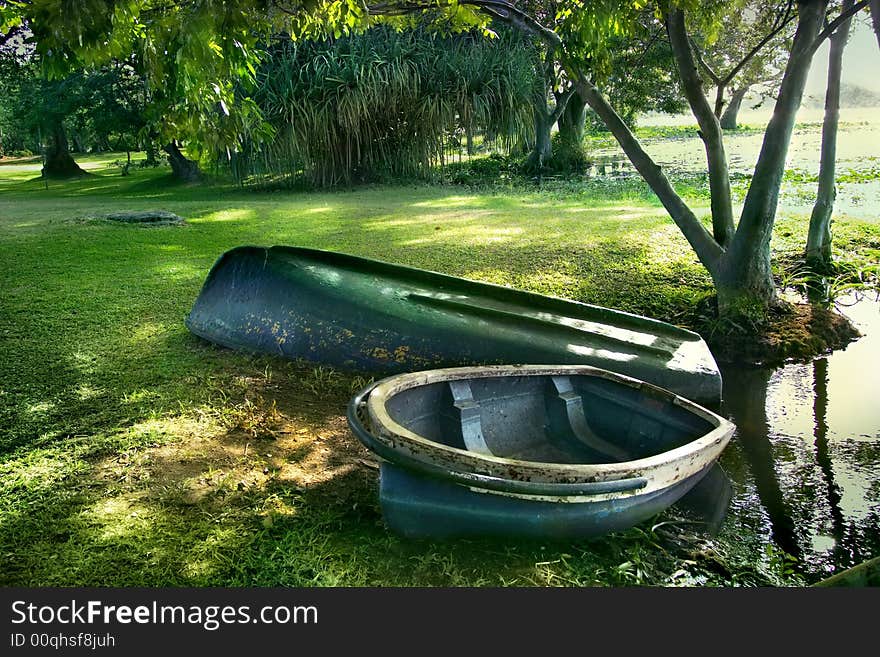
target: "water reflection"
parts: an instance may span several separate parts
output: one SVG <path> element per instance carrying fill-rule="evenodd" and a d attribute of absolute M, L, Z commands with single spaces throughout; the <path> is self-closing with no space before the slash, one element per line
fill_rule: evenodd
<path fill-rule="evenodd" d="M 770 440 L 771 432 L 766 411 L 768 385 L 773 371 L 766 368 L 740 368 L 728 367 L 722 371 L 724 387 L 723 392 L 724 410 L 736 425 L 737 429 L 734 439 L 738 441 L 756 485 L 758 497 L 769 517 L 772 539 L 788 553 L 799 558 L 800 550 L 796 536 L 791 512 L 786 504 L 776 472 L 773 448 Z"/>
<path fill-rule="evenodd" d="M 721 460 L 734 482 L 733 523 L 754 533 L 754 538 L 770 541 L 799 559 L 804 572 L 817 578 L 830 571 L 845 568 L 880 554 L 880 404 L 876 393 L 880 385 L 880 304 L 876 298 L 867 298 L 844 310 L 865 336 L 844 349 L 808 364 L 793 364 L 777 369 L 722 366 L 724 382 L 724 412 L 738 425 L 735 438 Z"/>
<path fill-rule="evenodd" d="M 710 535 L 718 534 L 726 517 L 733 494 L 733 484 L 719 465 L 715 464 L 700 481 L 700 482 L 676 503 L 676 507 L 686 509 L 696 516 L 699 521 L 703 523 L 705 531 Z"/>

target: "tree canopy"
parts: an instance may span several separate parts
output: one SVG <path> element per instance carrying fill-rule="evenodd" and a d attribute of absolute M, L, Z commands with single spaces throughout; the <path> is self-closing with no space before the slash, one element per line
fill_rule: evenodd
<path fill-rule="evenodd" d="M 58 75 L 78 66 L 92 66 L 135 53 L 161 110 L 165 135 L 185 134 L 197 144 L 236 148 L 247 134 L 256 134 L 263 119 L 251 97 L 235 90 L 252 88 L 263 43 L 277 33 L 299 38 L 330 34 L 337 36 L 384 22 L 399 27 L 427 20 L 433 29 L 451 32 L 478 27 L 491 33 L 493 21 L 509 25 L 538 40 L 569 82 L 609 128 L 633 164 L 663 204 L 715 282 L 720 311 L 727 315 L 762 315 L 775 301 L 769 246 L 787 150 L 813 55 L 821 43 L 852 15 L 875 1 L 862 0 L 841 11 L 840 3 L 827 0 L 781 0 L 773 5 L 798 23 L 786 59 L 773 114 L 739 220 L 735 221 L 727 161 L 719 119 L 706 95 L 692 35 L 723 34 L 726 3 L 666 0 L 515 2 L 508 0 L 382 0 L 372 3 L 353 0 L 191 0 L 169 4 L 162 0 L 20 0 L 4 3 L 0 19 L 8 29 L 27 23 L 48 73 Z M 644 149 L 603 92 L 613 36 L 630 34 L 646 9 L 663 25 L 684 95 L 696 119 L 705 145 L 711 198 L 711 230 L 707 229 Z"/>

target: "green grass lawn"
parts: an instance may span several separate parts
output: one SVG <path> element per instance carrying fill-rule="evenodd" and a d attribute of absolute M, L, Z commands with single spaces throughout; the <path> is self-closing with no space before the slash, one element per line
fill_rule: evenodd
<path fill-rule="evenodd" d="M 657 202 L 642 190 L 600 185 L 564 192 L 542 191 L 472 192 L 465 188 L 414 186 L 368 188 L 331 193 L 249 192 L 222 184 L 188 187 L 171 184 L 166 169 L 136 169 L 125 178 L 111 164 L 119 155 L 83 160 L 95 175 L 67 183 L 34 181 L 40 165 L 0 165 L 0 585 L 204 586 L 287 585 L 607 585 L 692 583 L 783 583 L 774 555 L 696 533 L 674 510 L 659 520 L 677 521 L 655 531 L 650 524 L 606 538 L 573 544 L 478 541 L 423 542 L 398 539 L 384 528 L 377 504 L 376 475 L 368 454 L 348 432 L 343 415 L 348 398 L 368 377 L 217 348 L 189 334 L 182 323 L 212 263 L 225 250 L 243 244 L 288 244 L 336 250 L 643 313 L 678 323 L 687 321 L 696 302 L 710 293 L 709 279 Z M 162 208 L 182 215 L 187 225 L 176 227 L 121 225 L 93 219 L 103 212 Z M 843 249 L 878 248 L 878 224 L 838 220 L 835 236 Z M 795 251 L 804 242 L 805 217 L 782 216 L 778 229 L 778 247 Z"/>

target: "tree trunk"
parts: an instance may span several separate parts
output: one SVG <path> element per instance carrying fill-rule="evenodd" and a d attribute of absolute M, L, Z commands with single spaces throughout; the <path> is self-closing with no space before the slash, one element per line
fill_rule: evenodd
<path fill-rule="evenodd" d="M 644 150 L 639 142 L 579 65 L 566 58 L 564 65 L 578 92 L 608 127 L 636 169 L 651 187 L 712 277 L 717 290 L 719 315 L 723 317 L 743 316 L 760 320 L 775 301 L 775 292 L 770 263 L 770 241 L 788 148 L 813 55 L 819 43 L 817 39 L 829 0 L 801 0 L 798 4 L 798 25 L 773 115 L 766 130 L 762 147 L 742 213 L 733 238 L 725 248 L 710 234 L 675 190 L 662 170 Z M 721 127 L 704 95 L 698 94 L 694 80 L 699 81 L 682 20 L 673 9 L 668 16 L 667 27 L 679 70 L 706 144 L 712 185 L 713 229 L 716 234 L 727 226 L 715 224 L 716 190 L 729 197 L 729 180 L 725 183 L 719 172 L 726 170 L 726 162 L 718 162 L 724 150 L 716 147 Z M 713 167 L 713 159 L 723 166 Z"/>
<path fill-rule="evenodd" d="M 586 102 L 576 91 L 572 91 L 565 106 L 564 110 L 558 113 L 557 123 L 559 130 L 554 147 L 553 157 L 555 169 L 569 172 L 583 171 L 588 163 L 587 155 L 583 141 L 585 131 L 586 111 Z"/>
<path fill-rule="evenodd" d="M 724 111 L 720 119 L 720 125 L 723 130 L 736 130 L 738 125 L 737 118 L 742 103 L 745 96 L 748 91 L 748 87 L 744 87 L 733 92 L 731 99 Z"/>
<path fill-rule="evenodd" d="M 465 126 L 466 146 L 466 152 L 468 156 L 473 156 L 475 153 L 474 138 L 473 129 L 471 125 Z"/>
<path fill-rule="evenodd" d="M 579 94 L 596 113 L 615 138 L 635 168 L 652 189 L 689 243 L 706 269 L 711 272 L 715 270 L 724 252 L 684 201 L 676 192 L 662 170 L 642 147 L 639 141 L 619 115 L 584 73 L 572 67 L 569 71 Z"/>
<path fill-rule="evenodd" d="M 836 193 L 835 185 L 836 165 L 836 146 L 839 118 L 840 94 L 843 53 L 848 38 L 851 22 L 847 20 L 841 24 L 830 38 L 829 60 L 822 139 L 819 178 L 817 195 L 810 220 L 805 256 L 807 266 L 817 273 L 827 272 L 831 265 L 831 220 Z M 844 0 L 843 12 L 853 6 L 853 0 Z"/>
<path fill-rule="evenodd" d="M 78 153 L 85 153 L 86 150 L 81 137 L 76 131 L 73 131 L 70 137 L 70 142 L 72 142 L 72 151 Z"/>
<path fill-rule="evenodd" d="M 800 106 L 816 42 L 828 4 L 827 0 L 802 0 L 798 5 L 798 25 L 772 117 L 766 130 L 760 153 L 735 235 L 717 271 L 712 273 L 717 287 L 719 311 L 720 315 L 736 315 L 755 316 L 775 302 L 775 292 L 770 263 L 770 243 L 786 159 L 797 111 Z"/>
<path fill-rule="evenodd" d="M 552 159 L 551 132 L 553 123 L 544 101 L 536 101 L 534 109 L 534 144 L 525 164 L 527 170 L 537 172 L 546 169 L 549 165 Z"/>
<path fill-rule="evenodd" d="M 870 9 L 873 29 L 877 38 L 878 46 L 880 46 L 880 0 L 870 0 Z"/>
<path fill-rule="evenodd" d="M 583 140 L 585 133 L 586 110 L 587 106 L 586 102 L 576 91 L 569 99 L 565 109 L 560 115 L 557 123 L 561 139 L 567 143 L 574 144 L 581 144 Z"/>
<path fill-rule="evenodd" d="M 715 271 L 710 271 L 716 288 L 719 316 L 747 320 L 757 325 L 761 323 L 766 316 L 768 308 L 776 302 L 774 282 L 772 276 L 769 242 L 769 234 L 766 241 L 754 245 L 751 251 L 735 256 L 729 253 L 724 256 Z"/>
<path fill-rule="evenodd" d="M 710 199 L 714 240 L 722 247 L 727 247 L 734 235 L 733 214 L 729 172 L 721 127 L 718 118 L 709 103 L 703 90 L 703 83 L 699 75 L 689 36 L 686 29 L 684 10 L 676 8 L 663 12 L 670 45 L 682 84 L 682 89 L 700 129 L 699 134 L 704 143 L 706 155 L 710 190 Z M 719 86 L 719 99 L 722 90 Z"/>
<path fill-rule="evenodd" d="M 197 162 L 188 159 L 183 155 L 175 141 L 170 142 L 162 148 L 167 154 L 172 170 L 172 176 L 186 183 L 201 181 L 202 173 Z"/>
<path fill-rule="evenodd" d="M 85 171 L 79 167 L 70 154 L 67 136 L 63 123 L 59 118 L 51 127 L 46 152 L 45 164 L 42 170 L 43 178 L 69 178 L 86 175 Z"/>

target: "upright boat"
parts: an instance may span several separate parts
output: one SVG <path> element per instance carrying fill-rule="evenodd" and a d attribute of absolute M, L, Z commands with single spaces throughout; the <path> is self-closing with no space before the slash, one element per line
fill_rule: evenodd
<path fill-rule="evenodd" d="M 294 247 L 243 247 L 224 252 L 212 269 L 185 323 L 193 333 L 222 346 L 275 354 L 292 359 L 303 359 L 344 368 L 390 373 L 475 364 L 551 363 L 598 366 L 653 383 L 694 401 L 713 406 L 720 402 L 721 376 L 707 345 L 697 334 L 666 323 L 628 313 L 334 252 Z"/>
<path fill-rule="evenodd" d="M 439 369 L 393 376 L 370 386 L 354 397 L 348 409 L 348 422 L 354 434 L 381 458 L 380 500 L 387 525 L 406 536 L 495 535 L 572 538 L 598 535 L 644 521 L 676 502 L 703 479 L 733 435 L 733 424 L 712 412 L 661 388 L 609 371 L 583 366 L 545 366 L 528 365 Z"/>

